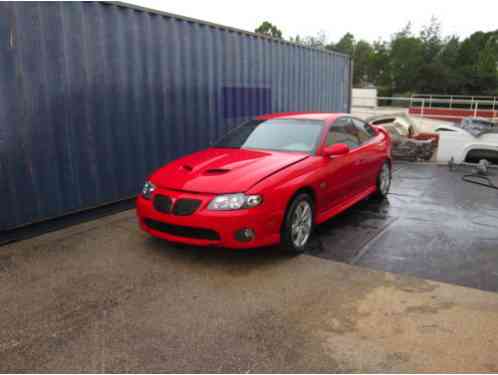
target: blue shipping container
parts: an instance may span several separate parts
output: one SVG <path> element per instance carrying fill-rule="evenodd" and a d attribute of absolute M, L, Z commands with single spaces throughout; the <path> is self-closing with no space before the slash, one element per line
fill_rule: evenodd
<path fill-rule="evenodd" d="M 173 159 L 204 147 L 232 127 L 247 118 L 263 113 L 297 111 L 349 112 L 351 100 L 351 62 L 348 55 L 308 48 L 223 26 L 119 3 L 69 2 L 41 3 L 0 3 L 0 226 L 5 230 L 132 197 L 137 193 L 150 172 Z"/>

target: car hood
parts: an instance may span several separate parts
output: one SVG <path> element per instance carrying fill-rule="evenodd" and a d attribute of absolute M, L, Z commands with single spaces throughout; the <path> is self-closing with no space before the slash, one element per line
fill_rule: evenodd
<path fill-rule="evenodd" d="M 194 153 L 174 161 L 168 164 L 154 173 L 150 179 L 157 187 L 193 192 L 219 194 L 245 192 L 258 182 L 282 169 L 307 158 L 309 155 L 302 153 L 296 153 L 224 148 L 209 148 L 209 149 Z"/>

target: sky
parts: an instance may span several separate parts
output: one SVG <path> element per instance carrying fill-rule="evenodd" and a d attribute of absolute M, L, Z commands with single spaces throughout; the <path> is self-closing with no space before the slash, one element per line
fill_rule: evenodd
<path fill-rule="evenodd" d="M 371 42 L 380 39 L 389 40 L 392 34 L 402 29 L 408 22 L 412 22 L 412 30 L 417 33 L 423 25 L 428 24 L 433 15 L 441 21 L 443 36 L 456 35 L 463 39 L 476 31 L 490 31 L 498 29 L 498 0 L 463 1 L 455 0 L 393 0 L 343 0 L 339 1 L 307 0 L 301 1 L 241 0 L 168 0 L 164 1 L 134 0 L 126 2 L 145 7 L 208 21 L 245 30 L 252 31 L 265 20 L 272 22 L 283 32 L 285 39 L 295 35 L 306 36 L 314 36 L 323 31 L 328 41 L 336 42 L 347 32 L 353 33 L 357 39 L 363 39 Z"/>

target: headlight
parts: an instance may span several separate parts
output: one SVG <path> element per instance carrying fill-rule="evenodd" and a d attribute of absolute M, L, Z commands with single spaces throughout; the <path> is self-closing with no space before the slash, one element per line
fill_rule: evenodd
<path fill-rule="evenodd" d="M 144 185 L 143 189 L 142 190 L 142 196 L 146 199 L 151 199 L 152 197 L 152 193 L 155 191 L 156 187 L 156 186 L 149 181 L 147 181 Z"/>
<path fill-rule="evenodd" d="M 216 197 L 209 203 L 208 208 L 210 210 L 225 211 L 242 209 L 243 208 L 250 208 L 255 207 L 261 204 L 263 200 L 260 195 L 247 195 L 240 193 L 236 194 L 232 194 L 222 195 Z"/>

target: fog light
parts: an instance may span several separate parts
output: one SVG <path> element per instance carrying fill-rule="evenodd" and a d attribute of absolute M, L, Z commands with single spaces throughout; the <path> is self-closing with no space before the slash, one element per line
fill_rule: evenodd
<path fill-rule="evenodd" d="M 248 242 L 254 239 L 255 237 L 255 231 L 249 228 L 244 228 L 239 230 L 235 233 L 235 238 L 237 241 L 244 242 Z"/>

